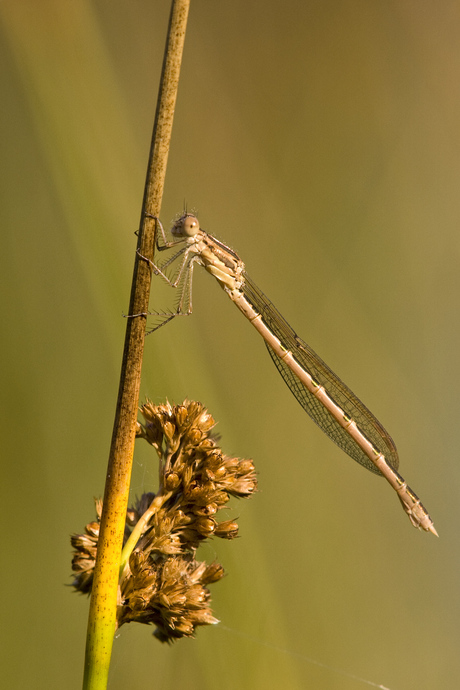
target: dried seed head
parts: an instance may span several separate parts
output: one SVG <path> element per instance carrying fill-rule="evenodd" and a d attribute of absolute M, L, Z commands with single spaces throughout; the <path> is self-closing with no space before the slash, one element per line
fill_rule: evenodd
<path fill-rule="evenodd" d="M 91 589 L 97 550 L 97 545 L 99 534 L 99 523 L 95 522 L 90 522 L 85 529 L 86 534 L 79 535 L 75 534 L 71 536 L 71 544 L 74 549 L 72 561 L 72 570 L 77 574 L 72 583 L 75 590 L 81 593 L 89 593 Z"/>
<path fill-rule="evenodd" d="M 146 493 L 127 511 L 125 542 L 132 533 L 136 543 L 120 580 L 117 619 L 118 626 L 131 621 L 156 625 L 155 636 L 165 643 L 181 637 L 194 635 L 197 626 L 218 623 L 210 608 L 210 593 L 206 586 L 219 580 L 225 575 L 222 566 L 217 563 L 209 565 L 195 560 L 195 552 L 200 543 L 210 536 L 232 539 L 238 535 L 238 525 L 234 520 L 216 521 L 217 512 L 229 501 L 230 496 L 247 497 L 256 491 L 257 483 L 253 461 L 226 457 L 217 444 L 217 437 L 210 434 L 216 423 L 201 403 L 187 400 L 181 405 L 173 406 L 169 403 L 156 406 L 149 401 L 140 409 L 145 422 L 138 427 L 137 436 L 147 440 L 156 450 L 160 458 L 160 488 L 157 494 Z M 95 504 L 98 520 L 87 524 L 84 535 L 72 535 L 72 545 L 75 550 L 72 565 L 75 575 L 73 586 L 80 592 L 90 592 L 96 555 L 102 502 Z"/>
<path fill-rule="evenodd" d="M 225 575 L 224 570 L 222 566 L 218 563 L 214 563 L 208 566 L 207 566 L 205 570 L 201 579 L 204 584 L 210 584 L 219 580 Z"/>
<path fill-rule="evenodd" d="M 232 520 L 228 520 L 220 523 L 216 526 L 215 531 L 215 535 L 227 539 L 235 539 L 238 535 L 238 524 Z"/>
<path fill-rule="evenodd" d="M 172 491 L 178 488 L 181 481 L 179 474 L 176 472 L 168 472 L 170 473 L 165 473 L 164 478 L 164 487 L 166 491 Z"/>

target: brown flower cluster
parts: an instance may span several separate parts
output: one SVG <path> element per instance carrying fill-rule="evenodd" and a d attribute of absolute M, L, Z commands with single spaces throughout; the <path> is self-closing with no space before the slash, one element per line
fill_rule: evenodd
<path fill-rule="evenodd" d="M 211 613 L 208 585 L 221 579 L 224 573 L 222 566 L 216 563 L 208 565 L 195 559 L 196 549 L 201 542 L 211 536 L 232 539 L 238 535 L 238 524 L 233 520 L 217 521 L 217 513 L 231 497 L 250 497 L 258 487 L 252 461 L 228 457 L 223 454 L 211 432 L 216 423 L 201 403 L 186 401 L 181 405 L 173 406 L 169 404 L 155 406 L 149 402 L 140 409 L 145 423 L 139 426 L 137 435 L 146 440 L 155 448 L 160 459 L 160 486 L 157 494 L 144 494 L 134 507 L 128 510 L 124 554 L 126 563 L 119 585 L 118 626 L 133 621 L 156 625 L 155 635 L 159 640 L 168 642 L 184 636 L 193 636 L 196 626 L 219 622 Z M 87 524 L 84 535 L 72 536 L 72 545 L 75 550 L 71 568 L 76 574 L 73 585 L 79 592 L 90 592 L 98 540 L 101 505 L 100 500 L 96 504 L 98 521 Z"/>

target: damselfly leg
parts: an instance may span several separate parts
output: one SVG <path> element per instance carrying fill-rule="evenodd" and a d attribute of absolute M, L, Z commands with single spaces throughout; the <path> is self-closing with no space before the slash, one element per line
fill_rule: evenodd
<path fill-rule="evenodd" d="M 179 288 L 179 296 L 175 312 L 161 312 L 153 311 L 143 315 L 156 317 L 159 323 L 145 333 L 148 335 L 154 332 L 171 321 L 177 316 L 189 316 L 192 312 L 192 291 L 193 269 L 197 256 L 186 243 L 186 239 L 182 238 L 172 241 L 168 241 L 162 223 L 157 217 L 151 216 L 156 222 L 157 231 L 156 236 L 156 246 L 158 251 L 162 252 L 183 245 L 178 251 L 162 263 L 158 264 L 137 252 L 140 257 L 147 261 L 154 275 L 158 275 L 172 288 Z M 167 269 L 174 265 L 183 254 L 183 257 L 177 269 L 170 278 L 167 273 Z M 163 243 L 160 243 L 160 234 Z"/>

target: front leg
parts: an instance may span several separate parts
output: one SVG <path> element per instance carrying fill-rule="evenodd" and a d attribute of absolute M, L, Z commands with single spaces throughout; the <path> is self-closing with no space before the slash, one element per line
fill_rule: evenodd
<path fill-rule="evenodd" d="M 150 218 L 155 220 L 157 231 L 159 228 L 163 244 L 159 244 L 159 235 L 156 231 L 156 246 L 159 251 L 163 251 L 170 248 L 178 245 L 184 242 L 184 239 L 181 239 L 168 242 L 164 228 L 159 218 L 151 214 L 146 213 L 144 217 Z"/>

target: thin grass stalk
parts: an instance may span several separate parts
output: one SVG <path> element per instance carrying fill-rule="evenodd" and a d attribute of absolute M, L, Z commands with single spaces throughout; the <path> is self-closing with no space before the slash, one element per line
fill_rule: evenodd
<path fill-rule="evenodd" d="M 88 621 L 83 690 L 104 690 L 107 684 L 113 640 L 116 627 L 116 613 L 120 559 L 128 499 L 139 398 L 141 372 L 145 335 L 146 317 L 141 316 L 134 318 L 128 318 L 116 412 L 109 458 L 99 539 Z M 140 254 L 153 259 L 155 223 L 151 216 L 159 216 L 163 191 L 189 7 L 189 0 L 173 0 L 167 38 L 144 194 L 137 247 Z M 137 254 L 134 267 L 129 314 L 147 313 L 148 309 L 151 275 L 148 263 Z"/>

